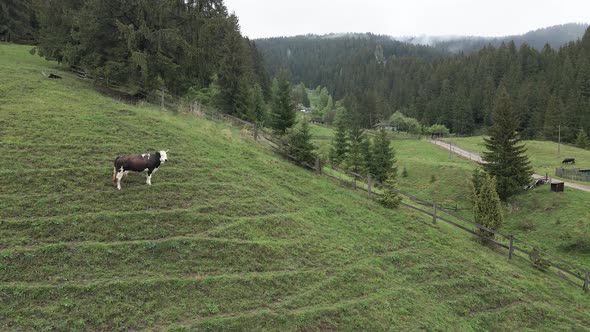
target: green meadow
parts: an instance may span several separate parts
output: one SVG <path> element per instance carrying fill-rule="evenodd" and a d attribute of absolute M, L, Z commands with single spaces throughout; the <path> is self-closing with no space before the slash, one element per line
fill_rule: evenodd
<path fill-rule="evenodd" d="M 211 330 L 464 330 L 512 330 L 581 331 L 590 329 L 590 296 L 532 267 L 526 260 L 508 260 L 505 254 L 483 246 L 462 233 L 441 225 L 431 226 L 429 218 L 406 209 L 389 210 L 357 193 L 298 167 L 265 150 L 231 126 L 145 104 L 129 105 L 97 93 L 89 82 L 77 80 L 62 67 L 28 54 L 30 47 L 0 44 L 0 169 L 0 330 L 31 331 L 161 330 L 176 331 Z M 432 196 L 448 204 L 465 200 L 467 181 L 472 165 L 452 157 L 426 142 L 394 142 L 400 166 L 407 166 L 409 174 L 401 183 L 423 198 Z M 170 148 L 169 159 L 152 178 L 152 186 L 145 185 L 145 174 L 131 174 L 123 179 L 121 192 L 111 182 L 112 161 L 117 155 L 149 152 Z M 62 74 L 63 80 L 47 80 L 41 72 Z"/>

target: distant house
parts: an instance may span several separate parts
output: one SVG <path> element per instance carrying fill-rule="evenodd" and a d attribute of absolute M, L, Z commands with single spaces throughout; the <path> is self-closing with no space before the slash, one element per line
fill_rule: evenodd
<path fill-rule="evenodd" d="M 307 113 L 305 114 L 310 113 L 312 112 L 312 108 L 310 107 L 300 107 L 300 112 Z"/>
<path fill-rule="evenodd" d="M 316 117 L 313 118 L 309 121 L 314 124 L 319 124 L 323 125 L 325 123 L 322 118 Z"/>
<path fill-rule="evenodd" d="M 393 125 L 387 121 L 383 120 L 378 123 L 374 125 L 374 128 L 378 130 L 382 129 L 390 131 L 397 131 L 397 128 Z"/>

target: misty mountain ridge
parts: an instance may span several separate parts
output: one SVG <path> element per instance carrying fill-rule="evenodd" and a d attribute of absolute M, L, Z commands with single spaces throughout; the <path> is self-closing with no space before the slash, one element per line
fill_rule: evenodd
<path fill-rule="evenodd" d="M 440 53 L 470 53 L 475 52 L 488 45 L 497 47 L 504 43 L 514 42 L 517 47 L 524 43 L 535 49 L 540 50 L 548 43 L 552 48 L 557 49 L 566 44 L 577 40 L 583 36 L 585 31 L 590 26 L 586 23 L 568 23 L 533 30 L 521 35 L 515 35 L 495 37 L 467 36 L 450 35 L 446 36 L 432 36 L 428 35 L 414 36 L 396 36 L 382 35 L 370 33 L 355 33 L 351 32 L 341 33 L 331 33 L 322 35 L 312 34 L 301 35 L 290 37 L 278 37 L 257 39 L 259 41 L 263 40 L 284 39 L 294 39 L 331 40 L 344 38 L 369 39 L 385 42 L 389 41 L 407 43 L 419 46 L 427 46 L 435 49 Z"/>
<path fill-rule="evenodd" d="M 497 37 L 463 36 L 420 36 L 393 38 L 402 41 L 408 42 L 417 45 L 427 45 L 445 52 L 456 53 L 464 52 L 469 53 L 476 51 L 488 45 L 497 47 L 503 43 L 508 43 L 513 40 L 517 47 L 524 43 L 540 51 L 547 43 L 553 48 L 557 49 L 571 41 L 575 41 L 583 36 L 585 31 L 590 26 L 586 23 L 567 23 L 569 24 L 557 25 L 530 31 L 521 35 L 516 35 Z"/>

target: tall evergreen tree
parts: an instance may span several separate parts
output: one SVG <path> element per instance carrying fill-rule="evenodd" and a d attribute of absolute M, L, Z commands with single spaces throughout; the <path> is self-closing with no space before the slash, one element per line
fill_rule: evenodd
<path fill-rule="evenodd" d="M 285 134 L 288 128 L 292 127 L 295 123 L 296 112 L 294 103 L 291 96 L 291 86 L 288 80 L 286 71 L 282 71 L 279 75 L 273 82 L 272 93 L 271 127 L 275 130 L 275 132 L 281 135 Z"/>
<path fill-rule="evenodd" d="M 347 129 L 345 120 L 341 116 L 336 119 L 336 125 L 335 132 L 334 136 L 332 140 L 332 144 L 329 156 L 330 161 L 336 165 L 340 165 L 345 159 L 349 148 L 348 137 Z"/>
<path fill-rule="evenodd" d="M 249 95 L 247 80 L 250 80 L 247 76 L 247 65 L 244 60 L 246 58 L 246 50 L 244 42 L 240 34 L 238 21 L 236 16 L 232 15 L 227 25 L 225 37 L 223 43 L 223 56 L 220 64 L 218 84 L 220 88 L 220 92 L 218 96 L 218 107 L 222 110 L 238 116 L 243 117 L 248 113 L 248 108 L 251 104 L 248 103 Z"/>
<path fill-rule="evenodd" d="M 374 139 L 372 150 L 372 161 L 370 167 L 370 172 L 378 182 L 385 182 L 390 175 L 390 173 L 397 174 L 397 167 L 395 163 L 395 154 L 393 149 L 390 145 L 391 142 L 385 130 L 379 130 L 377 135 Z"/>
<path fill-rule="evenodd" d="M 493 115 L 493 124 L 488 133 L 490 137 L 485 139 L 485 144 L 487 151 L 483 152 L 484 168 L 486 172 L 497 179 L 497 190 L 501 199 L 504 200 L 518 192 L 526 185 L 530 182 L 530 178 L 533 172 L 526 151 L 526 147 L 521 143 L 521 139 L 517 131 L 519 122 L 514 113 L 509 95 L 505 88 L 501 86 L 495 99 Z"/>
<path fill-rule="evenodd" d="M 349 146 L 344 163 L 345 167 L 351 171 L 360 174 L 364 174 L 366 171 L 366 164 L 363 151 L 363 142 L 366 138 L 364 132 L 364 130 L 357 126 L 350 129 L 348 134 L 350 143 Z"/>

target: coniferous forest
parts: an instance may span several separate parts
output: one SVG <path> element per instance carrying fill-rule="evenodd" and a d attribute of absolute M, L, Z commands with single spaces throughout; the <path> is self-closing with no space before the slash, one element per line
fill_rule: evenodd
<path fill-rule="evenodd" d="M 306 36 L 258 40 L 257 45 L 263 54 L 269 71 L 274 72 L 283 66 L 289 69 L 294 80 L 304 82 L 308 87 L 325 86 L 337 101 L 348 95 L 352 97 L 365 127 L 369 127 L 399 111 L 405 115 L 420 120 L 424 125 L 443 124 L 458 134 L 471 134 L 491 125 L 493 101 L 499 88 L 505 86 L 520 121 L 519 128 L 523 138 L 557 140 L 560 130 L 562 141 L 573 142 L 581 128 L 587 133 L 590 129 L 590 30 L 582 38 L 555 49 L 547 45 L 539 51 L 523 43 L 518 48 L 514 42 L 502 43 L 498 48 L 489 45 L 474 53 L 453 55 L 432 48 L 401 43 L 387 37 L 364 34 L 337 36 Z"/>
<path fill-rule="evenodd" d="M 557 49 L 546 44 L 541 50 L 529 46 L 523 41 L 502 43 L 498 46 L 489 45 L 468 54 L 451 54 L 438 47 L 415 45 L 372 34 L 353 34 L 262 39 L 254 43 L 241 35 L 237 15 L 229 13 L 222 0 L 191 1 L 163 0 L 156 1 L 90 0 L 45 1 L 39 0 L 7 1 L 0 5 L 0 40 L 36 44 L 36 53 L 48 59 L 82 67 L 92 73 L 132 87 L 139 91 L 165 90 L 176 95 L 189 94 L 205 103 L 210 103 L 226 111 L 251 120 L 262 120 L 268 113 L 266 104 L 271 104 L 271 85 L 269 76 L 277 76 L 281 69 L 286 69 L 292 83 L 302 82 L 309 87 L 324 86 L 334 99 L 333 108 L 337 110 L 338 102 L 349 96 L 347 105 L 358 113 L 362 126 L 369 127 L 399 111 L 405 116 L 417 119 L 424 125 L 443 124 L 456 134 L 469 135 L 491 126 L 493 101 L 499 88 L 505 86 L 519 120 L 519 130 L 524 138 L 555 140 L 574 142 L 580 132 L 590 132 L 590 33 Z"/>
<path fill-rule="evenodd" d="M 270 92 L 270 82 L 265 73 L 261 58 L 254 43 L 241 35 L 237 16 L 229 13 L 222 0 L 187 1 L 169 0 L 148 1 L 98 0 L 83 1 L 79 0 L 51 1 L 26 0 L 22 1 L 9 1 L 0 7 L 0 38 L 7 41 L 36 43 L 35 52 L 49 60 L 82 67 L 90 73 L 129 86 L 137 91 L 165 90 L 172 94 L 183 95 L 189 93 L 207 99 L 211 98 L 215 105 L 224 110 L 245 117 L 256 107 L 255 102 L 268 97 Z"/>

